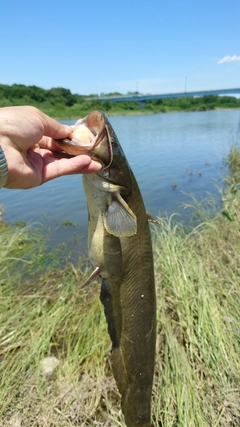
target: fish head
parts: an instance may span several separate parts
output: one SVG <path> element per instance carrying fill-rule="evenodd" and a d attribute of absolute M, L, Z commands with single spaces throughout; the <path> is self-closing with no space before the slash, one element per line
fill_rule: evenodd
<path fill-rule="evenodd" d="M 100 110 L 94 110 L 85 117 L 77 121 L 72 127 L 72 133 L 68 138 L 58 139 L 54 140 L 57 146 L 66 153 L 74 155 L 85 154 L 89 155 L 92 159 L 100 162 L 103 170 L 108 168 L 111 164 L 113 159 L 113 146 L 115 143 L 116 136 L 105 114 Z"/>

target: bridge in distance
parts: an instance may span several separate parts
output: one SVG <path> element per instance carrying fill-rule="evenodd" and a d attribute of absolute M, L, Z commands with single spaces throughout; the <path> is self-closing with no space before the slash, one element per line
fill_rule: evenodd
<path fill-rule="evenodd" d="M 145 94 L 147 95 L 140 94 L 134 94 L 119 96 L 100 96 L 97 98 L 86 98 L 89 100 L 97 99 L 102 102 L 108 100 L 112 102 L 135 101 L 140 104 L 150 100 L 168 98 L 172 98 L 195 97 L 201 97 L 207 95 L 235 95 L 240 94 L 240 88 L 232 88 L 228 89 L 219 89 L 207 90 L 184 92 L 171 93 L 153 94 Z"/>

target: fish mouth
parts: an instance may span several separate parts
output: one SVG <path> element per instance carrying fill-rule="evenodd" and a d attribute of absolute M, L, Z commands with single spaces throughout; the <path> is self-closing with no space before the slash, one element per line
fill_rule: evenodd
<path fill-rule="evenodd" d="M 107 134 L 104 115 L 100 110 L 93 111 L 83 118 L 78 120 L 74 126 L 72 126 L 72 133 L 69 137 L 61 139 L 54 139 L 54 141 L 59 148 L 69 154 L 75 155 L 84 154 L 90 155 L 94 160 L 95 158 L 93 152 L 96 147 L 104 140 Z"/>

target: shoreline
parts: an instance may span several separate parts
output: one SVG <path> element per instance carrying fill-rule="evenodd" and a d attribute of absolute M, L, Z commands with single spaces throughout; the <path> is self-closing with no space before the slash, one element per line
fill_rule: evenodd
<path fill-rule="evenodd" d="M 196 112 L 196 113 L 200 112 L 221 111 L 226 111 L 239 110 L 240 112 L 240 108 L 231 108 L 217 107 L 213 109 L 201 110 L 194 110 L 196 109 L 188 110 L 167 110 L 163 112 L 163 111 L 136 110 L 130 111 L 125 110 L 119 111 L 105 111 L 103 110 L 108 117 L 125 116 L 130 116 L 151 115 L 161 114 L 176 113 L 185 113 Z M 42 111 L 46 114 L 57 120 L 72 120 L 76 119 L 77 120 L 79 119 L 79 115 L 70 115 L 60 116 L 52 114 L 50 114 L 45 110 L 44 112 L 44 109 L 40 111 Z M 96 108 L 90 108 L 89 111 L 93 111 Z M 84 117 L 87 113 L 86 114 L 82 114 L 81 117 Z"/>

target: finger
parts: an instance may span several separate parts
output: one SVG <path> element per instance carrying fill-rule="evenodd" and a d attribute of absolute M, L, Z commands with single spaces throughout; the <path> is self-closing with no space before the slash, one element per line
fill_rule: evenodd
<path fill-rule="evenodd" d="M 99 162 L 92 161 L 90 157 L 85 155 L 81 155 L 67 159 L 65 158 L 57 159 L 52 156 L 45 156 L 43 159 L 44 162 L 42 174 L 42 179 L 43 179 L 42 183 L 44 183 L 60 176 L 81 173 L 85 173 L 96 172 L 100 170 L 101 166 Z"/>
<path fill-rule="evenodd" d="M 39 141 L 39 146 L 41 149 L 45 149 L 56 152 L 60 152 L 63 153 L 63 151 L 57 146 L 52 138 L 46 136 L 42 136 L 44 137 Z M 69 155 L 68 157 L 70 157 Z"/>
<path fill-rule="evenodd" d="M 61 158 L 69 159 L 74 157 L 70 154 L 63 152 L 59 150 L 57 151 L 49 149 L 44 147 L 42 148 L 40 148 L 40 153 L 42 157 L 46 157 L 47 156 L 53 159 L 63 159 Z M 47 159 L 46 162 L 47 164 Z"/>
<path fill-rule="evenodd" d="M 72 129 L 70 126 L 61 124 L 56 120 L 48 116 L 39 110 L 39 114 L 44 127 L 44 135 L 48 136 L 52 138 L 62 138 L 66 137 L 70 135 L 72 131 Z"/>
<path fill-rule="evenodd" d="M 41 150 L 40 149 L 39 144 L 35 143 L 37 144 L 32 145 L 28 150 L 29 152 L 30 150 L 35 152 L 39 154 L 41 154 Z"/>
<path fill-rule="evenodd" d="M 42 112 L 38 109 L 32 106 L 23 106 L 19 107 L 7 107 L 1 109 L 0 120 L 0 124 L 1 134 L 5 135 L 6 138 L 9 138 L 9 143 L 14 146 L 20 151 L 24 151 L 40 141 L 44 135 L 50 139 L 52 138 L 62 138 L 70 136 L 72 129 L 70 126 L 64 125 L 53 119 Z"/>

